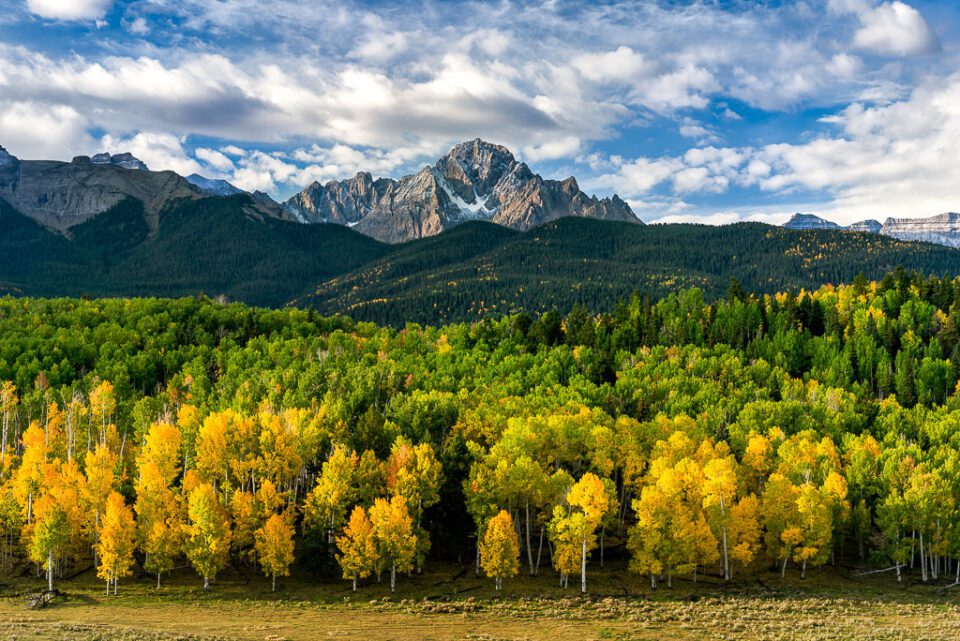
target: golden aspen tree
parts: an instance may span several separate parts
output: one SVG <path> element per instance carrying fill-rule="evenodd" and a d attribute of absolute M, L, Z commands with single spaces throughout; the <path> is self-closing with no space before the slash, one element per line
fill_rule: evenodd
<path fill-rule="evenodd" d="M 220 502 L 212 485 L 208 483 L 200 483 L 189 493 L 188 504 L 188 522 L 185 527 L 187 556 L 196 570 L 204 579 L 204 590 L 209 590 L 209 583 L 226 564 L 229 558 L 231 535 L 229 515 Z"/>
<path fill-rule="evenodd" d="M 704 468 L 703 501 L 703 507 L 707 510 L 708 521 L 715 532 L 719 530 L 721 543 L 724 579 L 729 581 L 731 577 L 729 558 L 728 528 L 730 520 L 730 509 L 735 499 L 737 488 L 737 477 L 732 456 L 710 460 Z"/>
<path fill-rule="evenodd" d="M 240 557 L 244 557 L 248 552 L 252 555 L 255 551 L 255 534 L 267 516 L 261 517 L 261 513 L 257 510 L 255 495 L 251 492 L 235 489 L 230 498 L 229 509 L 233 527 L 232 542 L 232 548 Z"/>
<path fill-rule="evenodd" d="M 482 567 L 487 577 L 495 579 L 495 589 L 499 592 L 502 588 L 504 578 L 514 576 L 519 572 L 519 540 L 510 514 L 506 510 L 502 510 L 488 521 L 486 531 L 480 544 L 480 557 Z"/>
<path fill-rule="evenodd" d="M 86 478 L 85 490 L 83 498 L 86 504 L 94 515 L 93 532 L 94 564 L 98 566 L 98 554 L 102 515 L 106 506 L 107 500 L 117 483 L 116 469 L 119 458 L 106 443 L 99 443 L 95 449 L 86 453 L 84 466 Z"/>
<path fill-rule="evenodd" d="M 7 452 L 10 439 L 10 429 L 14 414 L 19 400 L 16 386 L 10 381 L 4 381 L 0 389 L 0 472 L 5 471 L 8 461 Z"/>
<path fill-rule="evenodd" d="M 327 542 L 332 544 L 346 518 L 346 513 L 356 494 L 354 475 L 359 460 L 356 454 L 341 445 L 336 445 L 323 466 L 315 486 L 307 497 L 304 508 L 304 520 L 308 526 L 322 528 L 326 533 Z"/>
<path fill-rule="evenodd" d="M 581 582 L 581 592 L 586 594 L 586 568 L 588 552 L 597 546 L 597 530 L 610 505 L 610 501 L 605 484 L 599 477 L 592 473 L 587 473 L 571 487 L 566 496 L 567 509 L 560 506 L 554 510 L 552 529 L 556 546 L 563 548 L 561 556 L 564 560 L 569 551 L 565 548 L 573 543 L 568 538 L 574 537 L 579 551 Z M 569 568 L 568 563 L 563 561 L 564 569 Z"/>
<path fill-rule="evenodd" d="M 299 451 L 299 444 L 296 431 L 293 423 L 283 420 L 275 414 L 263 412 L 260 416 L 261 430 L 259 436 L 259 447 L 260 453 L 259 470 L 260 478 L 269 480 L 278 486 L 282 487 L 295 478 L 303 465 L 303 460 Z"/>
<path fill-rule="evenodd" d="M 183 532 L 182 499 L 172 486 L 180 469 L 181 435 L 178 426 L 163 422 L 151 424 L 145 438 L 144 444 L 137 457 L 138 475 L 135 485 L 137 493 L 136 508 L 139 543 L 145 555 L 144 570 L 157 574 L 157 586 L 159 590 L 162 574 L 173 569 L 175 560 L 182 548 Z"/>
<path fill-rule="evenodd" d="M 47 493 L 38 498 L 35 507 L 35 521 L 29 528 L 30 533 L 28 547 L 29 558 L 36 563 L 45 566 L 48 584 L 48 590 L 53 591 L 54 562 L 63 552 L 69 542 L 69 527 L 67 510 L 53 494 Z"/>
<path fill-rule="evenodd" d="M 741 498 L 731 509 L 727 534 L 730 557 L 744 567 L 752 563 L 759 553 L 762 531 L 759 519 L 759 501 L 754 493 Z"/>
<path fill-rule="evenodd" d="M 116 595 L 118 579 L 130 576 L 134 558 L 135 536 L 136 532 L 133 513 L 121 495 L 114 491 L 109 494 L 106 503 L 98 548 L 100 562 L 97 571 L 98 576 L 107 582 L 107 593 L 109 594 L 111 584 Z"/>
<path fill-rule="evenodd" d="M 417 539 L 405 497 L 395 496 L 388 501 L 384 499 L 377 499 L 368 513 L 373 526 L 378 558 L 380 567 L 390 567 L 391 575 L 391 592 L 395 591 L 397 571 L 408 572 L 412 570 L 417 547 Z"/>
<path fill-rule="evenodd" d="M 343 578 L 351 580 L 353 591 L 357 590 L 358 579 L 364 579 L 371 575 L 377 568 L 377 546 L 373 526 L 362 506 L 356 506 L 353 510 L 341 537 L 337 537 L 336 541 L 339 552 L 337 559 L 341 567 Z"/>
<path fill-rule="evenodd" d="M 428 443 L 422 443 L 415 446 L 402 437 L 398 437 L 393 446 L 390 456 L 385 464 L 387 489 L 390 496 L 400 495 L 404 498 L 412 516 L 417 540 L 417 552 L 416 556 L 417 568 L 421 567 L 430 548 L 429 534 L 422 527 L 423 512 L 439 501 L 439 489 L 443 480 L 442 466 L 436 456 L 432 446 Z"/>
<path fill-rule="evenodd" d="M 231 461 L 228 450 L 228 432 L 231 428 L 235 414 L 231 409 L 223 412 L 215 412 L 210 414 L 204 419 L 196 437 L 195 450 L 195 467 L 205 482 L 212 484 L 216 490 L 228 482 Z"/>
<path fill-rule="evenodd" d="M 37 421 L 33 421 L 24 432 L 21 438 L 23 449 L 20 464 L 14 475 L 14 494 L 18 502 L 23 508 L 24 519 L 27 525 L 33 523 L 34 503 L 40 490 L 43 479 L 44 469 L 47 463 L 49 451 L 44 433 Z"/>
<path fill-rule="evenodd" d="M 114 386 L 108 381 L 104 380 L 95 388 L 89 394 L 90 413 L 93 420 L 96 420 L 100 427 L 100 434 L 98 442 L 104 442 L 108 425 L 112 422 L 112 418 L 116 408 L 116 399 Z"/>
<path fill-rule="evenodd" d="M 761 506 L 761 510 L 765 532 L 765 548 L 776 559 L 782 561 L 781 575 L 785 576 L 787 564 L 793 552 L 793 548 L 802 541 L 802 532 L 799 526 L 799 515 L 797 511 L 797 500 L 801 491 L 787 477 L 779 473 L 772 473 L 766 482 Z"/>
<path fill-rule="evenodd" d="M 259 561 L 264 573 L 271 578 L 271 590 L 275 591 L 277 575 L 288 576 L 290 568 L 294 560 L 294 529 L 287 518 L 279 514 L 273 514 L 266 521 L 255 533 L 255 546 Z"/>

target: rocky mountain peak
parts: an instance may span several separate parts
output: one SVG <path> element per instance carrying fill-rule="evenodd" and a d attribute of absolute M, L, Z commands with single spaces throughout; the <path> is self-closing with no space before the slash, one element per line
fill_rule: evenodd
<path fill-rule="evenodd" d="M 18 159 L 7 151 L 3 146 L 0 146 L 0 169 L 1 169 L 19 164 Z"/>
<path fill-rule="evenodd" d="M 141 161 L 128 152 L 112 155 L 106 152 L 95 154 L 90 159 L 90 163 L 103 165 L 104 164 L 117 166 L 126 169 L 148 171 L 148 167 Z"/>
<path fill-rule="evenodd" d="M 825 229 L 840 229 L 839 225 L 833 222 L 812 214 L 799 213 L 795 213 L 788 222 L 783 225 L 784 228 L 798 230 Z"/>
<path fill-rule="evenodd" d="M 573 176 L 563 181 L 545 180 L 516 158 L 506 147 L 477 139 L 457 144 L 431 166 L 426 166 L 416 173 L 397 180 L 382 178 L 374 180 L 369 173 L 361 172 L 352 178 L 321 185 L 314 183 L 286 202 L 283 208 L 301 222 L 329 222 L 351 226 L 361 232 L 387 242 L 399 242 L 432 235 L 469 220 L 485 220 L 522 230 L 565 216 L 578 216 L 639 223 L 629 206 L 617 197 L 600 200 L 583 194 Z"/>

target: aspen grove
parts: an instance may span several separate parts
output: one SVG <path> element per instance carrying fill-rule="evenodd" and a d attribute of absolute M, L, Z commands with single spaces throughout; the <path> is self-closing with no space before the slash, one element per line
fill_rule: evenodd
<path fill-rule="evenodd" d="M 578 306 L 567 314 L 517 315 L 470 324 L 392 329 L 294 310 L 271 311 L 203 299 L 76 300 L 0 299 L 0 565 L 6 573 L 31 569 L 52 588 L 65 577 L 92 566 L 111 594 L 141 572 L 162 587 L 165 575 L 187 562 L 206 589 L 232 564 L 258 569 L 275 590 L 291 573 L 316 581 L 347 580 L 354 591 L 375 580 L 394 586 L 410 573 L 429 572 L 431 559 L 460 560 L 500 591 L 520 572 L 588 593 L 592 570 L 617 557 L 652 586 L 669 589 L 676 578 L 728 580 L 771 569 L 800 576 L 841 563 L 926 581 L 960 583 L 960 281 L 896 272 L 883 280 L 772 296 L 750 295 L 733 283 L 726 299 L 707 302 L 698 290 L 685 290 L 656 302 L 636 296 L 609 314 L 592 314 Z"/>

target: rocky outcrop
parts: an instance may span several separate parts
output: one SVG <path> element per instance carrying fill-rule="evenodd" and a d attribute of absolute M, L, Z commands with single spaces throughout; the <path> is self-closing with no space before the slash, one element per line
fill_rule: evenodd
<path fill-rule="evenodd" d="M 172 171 L 151 172 L 142 163 L 128 154 L 111 156 L 97 155 L 98 161 L 84 156 L 77 157 L 70 163 L 55 161 L 20 161 L 4 151 L 0 158 L 0 196 L 21 213 L 49 228 L 63 232 L 109 209 L 125 199 L 132 198 L 142 201 L 151 229 L 156 229 L 160 210 L 171 200 L 182 198 L 197 198 L 201 196 L 200 190 Z"/>
<path fill-rule="evenodd" d="M 841 229 L 841 226 L 833 222 L 812 214 L 795 213 L 788 222 L 783 225 L 784 228 L 798 230 L 827 229 Z"/>
<path fill-rule="evenodd" d="M 844 229 L 851 231 L 857 231 L 871 233 L 880 233 L 882 225 L 879 221 L 871 219 L 867 219 L 869 220 L 859 221 L 848 226 Z"/>
<path fill-rule="evenodd" d="M 117 166 L 126 169 L 148 171 L 147 166 L 141 161 L 128 152 L 113 155 L 104 152 L 93 156 L 89 160 L 94 164 L 104 164 Z"/>
<path fill-rule="evenodd" d="M 926 218 L 887 218 L 879 233 L 901 240 L 910 241 L 924 241 L 954 247 L 960 247 L 960 213 L 949 212 Z"/>
<path fill-rule="evenodd" d="M 329 182 L 324 185 L 314 183 L 286 202 L 283 207 L 291 216 L 305 223 L 325 222 L 346 225 L 382 241 L 394 243 L 434 235 L 468 220 L 486 220 L 516 229 L 524 230 L 568 215 L 640 223 L 628 204 L 616 197 L 601 199 L 585 195 L 572 177 L 563 181 L 547 180 L 532 172 L 526 164 L 517 161 L 507 148 L 477 139 L 459 144 L 432 166 L 425 167 L 415 174 L 396 180 L 382 178 L 374 180 L 369 173 L 362 172 L 347 180 Z"/>
<path fill-rule="evenodd" d="M 236 187 L 227 181 L 220 179 L 210 179 L 195 173 L 185 177 L 187 181 L 196 187 L 202 192 L 209 195 L 220 196 L 227 196 L 244 192 Z"/>

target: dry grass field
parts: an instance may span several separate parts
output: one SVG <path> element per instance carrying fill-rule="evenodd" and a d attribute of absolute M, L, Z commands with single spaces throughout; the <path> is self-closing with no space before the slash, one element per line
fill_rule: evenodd
<path fill-rule="evenodd" d="M 938 640 L 960 639 L 960 594 L 935 586 L 906 582 L 900 587 L 887 575 L 857 578 L 845 573 L 815 572 L 805 580 L 769 574 L 721 587 L 715 579 L 675 581 L 674 588 L 651 591 L 640 578 L 614 567 L 595 574 L 594 587 L 603 586 L 603 593 L 581 598 L 572 590 L 561 590 L 549 576 L 510 581 L 503 597 L 496 597 L 490 581 L 481 581 L 459 567 L 440 567 L 422 576 L 405 577 L 392 597 L 385 585 L 369 584 L 353 595 L 346 582 L 282 580 L 276 593 L 269 592 L 269 583 L 251 573 L 228 572 L 205 594 L 191 571 L 183 570 L 157 592 L 149 577 L 121 584 L 119 596 L 106 596 L 91 571 L 59 585 L 67 595 L 43 610 L 28 610 L 25 595 L 42 584 L 24 578 L 5 584 L 0 601 L 0 638 L 22 640 L 106 641 L 209 640 L 311 641 L 316 639 L 383 641 L 394 639 L 487 641 L 676 640 Z"/>

